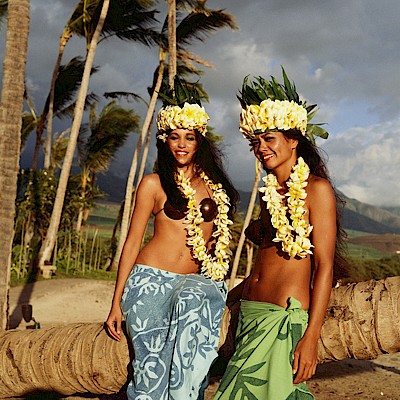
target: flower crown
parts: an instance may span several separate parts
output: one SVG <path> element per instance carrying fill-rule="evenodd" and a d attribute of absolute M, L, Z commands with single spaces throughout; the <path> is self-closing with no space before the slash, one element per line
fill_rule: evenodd
<path fill-rule="evenodd" d="M 240 130 L 245 138 L 252 139 L 257 134 L 273 130 L 282 131 L 294 129 L 299 131 L 313 143 L 315 143 L 315 135 L 326 139 L 328 136 L 328 132 L 317 124 L 310 124 L 309 122 L 316 113 L 317 104 L 307 106 L 306 103 L 301 101 L 296 90 L 295 84 L 290 82 L 282 66 L 283 84 L 278 83 L 275 77 L 271 76 L 271 81 L 268 81 L 261 77 L 256 78 L 256 82 L 248 83 L 248 75 L 244 79 L 239 98 L 242 109 L 240 116 Z"/>
<path fill-rule="evenodd" d="M 207 131 L 207 124 L 210 119 L 204 108 L 197 104 L 190 104 L 185 102 L 183 107 L 175 106 L 167 106 L 160 109 L 157 118 L 157 128 L 160 133 L 156 138 L 162 139 L 167 137 L 166 131 L 180 128 L 192 130 L 197 130 L 204 136 Z"/>
<path fill-rule="evenodd" d="M 181 80 L 176 76 L 174 83 L 174 90 L 168 89 L 165 94 L 161 93 L 159 94 L 164 100 L 163 107 L 159 110 L 157 118 L 157 125 L 158 133 L 157 138 L 165 142 L 168 136 L 167 130 L 181 129 L 198 130 L 204 137 L 207 131 L 207 124 L 210 118 L 201 104 L 200 97 L 202 90 L 197 84 L 190 84 Z"/>

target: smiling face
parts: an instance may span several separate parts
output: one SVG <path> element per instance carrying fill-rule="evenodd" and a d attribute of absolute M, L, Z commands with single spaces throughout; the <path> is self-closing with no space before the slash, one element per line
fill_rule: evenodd
<path fill-rule="evenodd" d="M 298 142 L 297 140 L 287 138 L 283 133 L 276 131 L 271 132 L 267 132 L 256 135 L 251 141 L 251 146 L 256 156 L 263 165 L 264 167 L 277 173 L 280 171 L 285 174 L 288 170 L 290 174 L 291 167 L 296 163 L 297 156 L 296 149 Z"/>
<path fill-rule="evenodd" d="M 179 167 L 186 166 L 194 162 L 194 157 L 198 149 L 198 142 L 196 137 L 196 133 L 194 130 L 182 129 L 174 129 L 168 136 L 167 140 L 167 144 L 170 150 L 177 162 Z"/>

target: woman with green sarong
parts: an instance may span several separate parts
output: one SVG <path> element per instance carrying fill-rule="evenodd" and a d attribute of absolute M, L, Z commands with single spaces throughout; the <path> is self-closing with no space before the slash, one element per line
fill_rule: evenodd
<path fill-rule="evenodd" d="M 236 334 L 236 350 L 230 361 L 214 399 L 239 400 L 244 399 L 265 400 L 314 399 L 305 382 L 315 374 L 317 362 L 317 345 L 332 286 L 334 263 L 342 261 L 335 242 L 341 243 L 343 235 L 338 219 L 336 194 L 331 184 L 324 164 L 314 143 L 314 135 L 328 137 L 327 132 L 320 127 L 309 123 L 316 105 L 307 106 L 299 97 L 283 70 L 284 84 L 280 84 L 273 76 L 270 82 L 261 78 L 249 85 L 246 77 L 239 98 L 242 107 L 240 129 L 267 173 L 264 186 L 260 190 L 261 215 L 259 220 L 245 232 L 250 240 L 255 226 L 259 247 L 252 274 L 228 295 L 228 304 L 241 297 L 238 328 Z"/>

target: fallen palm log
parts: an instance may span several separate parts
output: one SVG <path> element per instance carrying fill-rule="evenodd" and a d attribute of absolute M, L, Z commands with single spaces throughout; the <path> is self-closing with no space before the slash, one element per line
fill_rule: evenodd
<path fill-rule="evenodd" d="M 78 393 L 109 394 L 118 392 L 127 380 L 131 356 L 126 336 L 123 336 L 121 342 L 117 342 L 108 337 L 101 324 L 73 324 L 66 326 L 24 331 L 13 330 L 0 332 L 0 398 L 23 396 L 36 391 L 51 392 L 67 395 Z M 333 289 L 319 344 L 319 361 L 324 362 L 348 358 L 375 359 L 379 354 L 400 352 L 400 324 L 399 319 L 400 297 L 400 276 L 384 280 L 363 282 Z M 229 318 L 225 319 L 220 344 L 224 342 Z"/>

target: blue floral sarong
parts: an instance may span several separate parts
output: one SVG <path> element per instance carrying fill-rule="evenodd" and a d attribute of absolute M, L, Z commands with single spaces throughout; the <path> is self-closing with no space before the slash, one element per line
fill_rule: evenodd
<path fill-rule="evenodd" d="M 133 364 L 133 376 L 127 390 L 128 398 L 138 400 L 180 400 L 197 399 L 210 367 L 217 354 L 220 326 L 226 299 L 227 291 L 225 282 L 216 282 L 197 274 L 178 274 L 144 265 L 136 264 L 126 283 L 121 303 L 129 334 L 132 340 L 135 357 Z"/>

